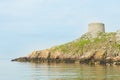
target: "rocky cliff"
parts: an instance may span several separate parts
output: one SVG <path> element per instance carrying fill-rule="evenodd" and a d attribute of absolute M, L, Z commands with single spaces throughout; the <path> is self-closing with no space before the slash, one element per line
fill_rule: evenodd
<path fill-rule="evenodd" d="M 27 56 L 14 59 L 12 61 L 29 62 L 33 62 L 42 63 L 46 62 L 51 63 L 80 63 L 85 64 L 83 63 L 90 64 L 96 64 L 113 65 L 120 65 L 120 30 L 116 31 L 118 32 L 104 33 L 100 32 L 94 33 L 87 33 L 83 35 L 79 38 L 71 42 L 61 45 L 53 47 L 49 49 L 37 51 L 32 52 L 32 53 Z"/>

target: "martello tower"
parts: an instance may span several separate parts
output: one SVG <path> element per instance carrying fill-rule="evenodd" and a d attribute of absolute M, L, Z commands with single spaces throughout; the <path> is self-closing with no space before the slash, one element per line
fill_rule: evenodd
<path fill-rule="evenodd" d="M 91 33 L 101 32 L 105 33 L 105 25 L 102 23 L 89 23 L 88 26 L 88 32 Z"/>

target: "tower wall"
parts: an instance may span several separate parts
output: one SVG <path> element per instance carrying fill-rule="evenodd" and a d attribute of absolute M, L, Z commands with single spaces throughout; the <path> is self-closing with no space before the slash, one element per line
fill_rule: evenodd
<path fill-rule="evenodd" d="M 105 32 L 105 28 L 103 23 L 92 23 L 88 24 L 88 32 L 92 33 L 95 32 Z"/>
<path fill-rule="evenodd" d="M 117 30 L 116 35 L 116 41 L 119 45 L 120 43 L 120 30 Z"/>

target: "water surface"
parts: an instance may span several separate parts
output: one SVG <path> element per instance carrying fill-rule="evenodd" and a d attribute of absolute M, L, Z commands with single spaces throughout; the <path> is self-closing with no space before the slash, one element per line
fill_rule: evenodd
<path fill-rule="evenodd" d="M 92 66 L 76 64 L 42 64 L 28 63 L 12 62 L 8 60 L 0 60 L 1 61 L 0 66 L 0 80 L 120 80 L 120 67 L 118 66 Z"/>

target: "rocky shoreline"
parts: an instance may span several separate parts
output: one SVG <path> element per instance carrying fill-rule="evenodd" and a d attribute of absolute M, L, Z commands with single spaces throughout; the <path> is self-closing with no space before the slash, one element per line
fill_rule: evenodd
<path fill-rule="evenodd" d="M 76 55 L 60 54 L 56 54 L 48 52 L 48 50 L 44 51 L 46 50 L 42 51 L 38 51 L 34 52 L 26 57 L 22 57 L 14 59 L 11 61 L 26 62 L 41 63 L 75 63 L 79 64 L 77 63 L 82 64 L 97 65 L 120 65 L 120 56 L 117 55 L 113 57 L 110 57 L 106 55 L 106 51 L 100 52 L 102 51 L 95 51 L 89 52 L 85 54 L 80 56 L 81 55 Z M 37 52 L 41 52 L 40 53 L 39 53 Z"/>
<path fill-rule="evenodd" d="M 13 59 L 12 61 L 24 62 L 28 62 L 41 63 L 78 63 L 83 64 L 96 65 L 120 65 L 120 59 L 116 60 L 117 59 L 105 59 L 101 60 L 89 59 L 79 59 L 81 60 L 68 58 L 64 59 L 51 59 L 37 58 L 29 58 L 25 57 L 21 57 L 19 58 Z"/>

